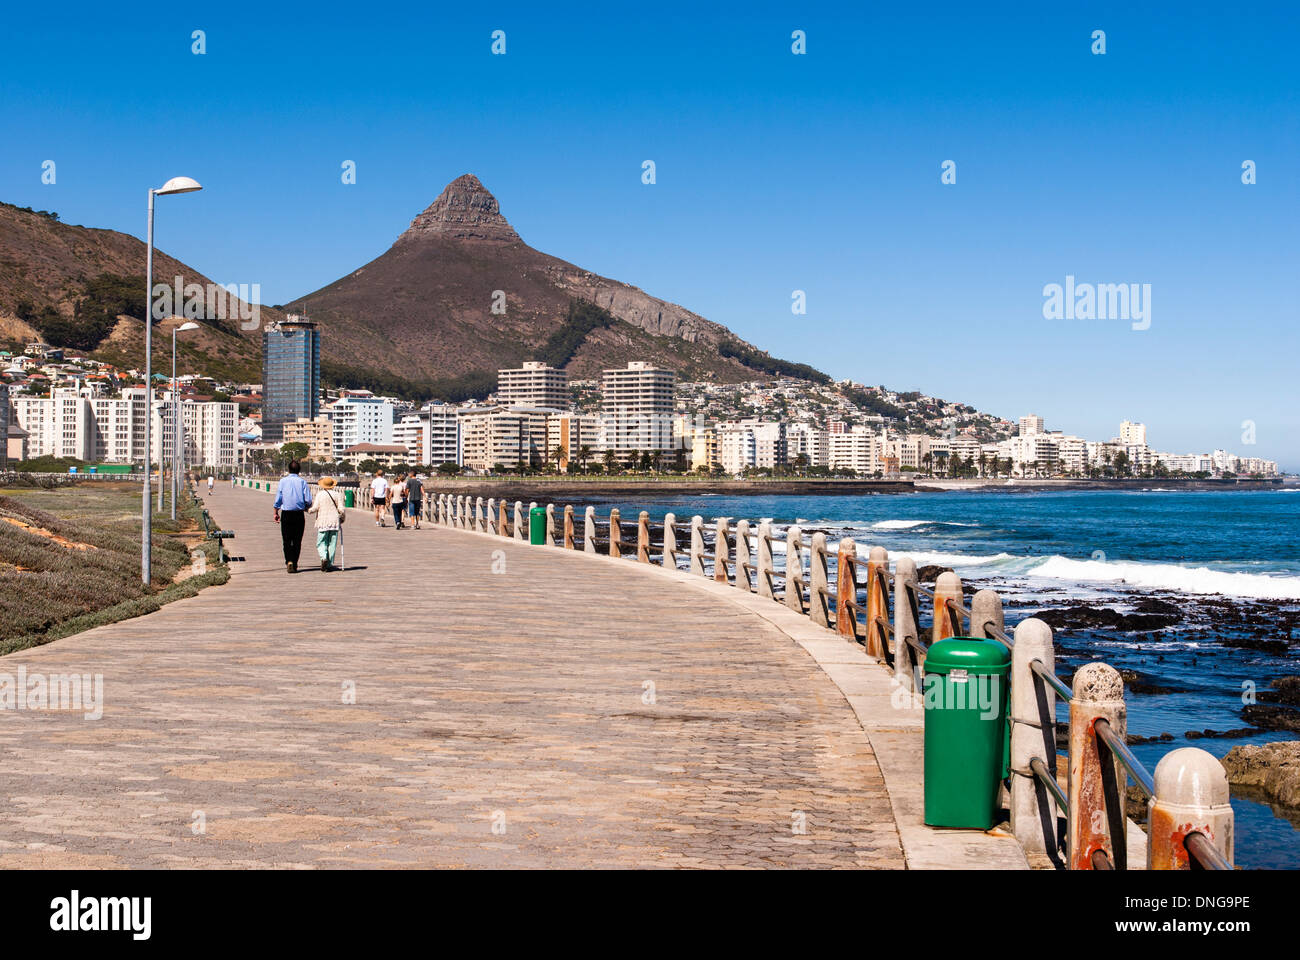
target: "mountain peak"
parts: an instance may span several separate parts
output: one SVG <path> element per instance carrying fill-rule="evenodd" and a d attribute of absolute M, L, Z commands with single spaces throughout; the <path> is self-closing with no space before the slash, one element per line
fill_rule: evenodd
<path fill-rule="evenodd" d="M 402 238 L 432 236 L 455 239 L 506 242 L 520 242 L 519 236 L 501 214 L 498 202 L 474 174 L 464 174 L 447 185 L 437 199 L 412 221 Z"/>

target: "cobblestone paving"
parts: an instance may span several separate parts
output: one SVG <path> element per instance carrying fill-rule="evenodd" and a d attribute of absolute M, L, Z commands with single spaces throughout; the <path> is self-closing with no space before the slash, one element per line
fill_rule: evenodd
<path fill-rule="evenodd" d="M 630 562 L 593 562 L 443 528 L 394 531 L 353 512 L 346 527 L 348 571 L 333 573 L 306 572 L 285 574 L 267 494 L 224 488 L 208 502 L 217 520 L 237 532 L 233 581 L 151 614 L 0 659 L 0 674 L 103 673 L 106 707 L 99 721 L 68 712 L 0 711 L 0 867 L 903 867 L 898 835 L 871 746 L 839 691 L 806 654 L 775 628 L 748 612 L 635 570 Z"/>

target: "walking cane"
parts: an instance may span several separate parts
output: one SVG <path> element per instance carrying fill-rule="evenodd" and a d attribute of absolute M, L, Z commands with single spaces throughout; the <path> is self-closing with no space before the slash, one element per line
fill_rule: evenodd
<path fill-rule="evenodd" d="M 340 521 L 338 532 L 338 542 L 336 552 L 340 571 L 345 571 L 346 567 L 344 558 L 343 529 L 344 524 Z"/>

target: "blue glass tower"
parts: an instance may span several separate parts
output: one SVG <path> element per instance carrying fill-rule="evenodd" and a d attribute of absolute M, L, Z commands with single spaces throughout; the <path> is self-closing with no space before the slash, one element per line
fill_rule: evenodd
<path fill-rule="evenodd" d="M 263 384 L 262 439 L 267 442 L 282 443 L 285 424 L 300 418 L 315 418 L 319 411 L 320 369 L 320 333 L 316 324 L 295 315 L 290 315 L 284 322 L 268 326 L 263 332 Z"/>

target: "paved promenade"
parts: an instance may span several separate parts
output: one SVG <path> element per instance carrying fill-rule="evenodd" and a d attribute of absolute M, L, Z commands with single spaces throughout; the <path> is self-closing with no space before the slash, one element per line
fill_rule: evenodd
<path fill-rule="evenodd" d="M 711 582 L 697 588 L 665 582 L 676 575 L 597 557 L 555 557 L 552 551 L 446 528 L 394 531 L 353 510 L 345 529 L 347 571 L 321 575 L 306 545 L 302 574 L 285 574 L 268 494 L 221 486 L 208 503 L 217 521 L 236 532 L 232 582 L 153 613 L 0 659 L 0 672 L 104 674 L 103 719 L 35 711 L 0 712 L 0 867 L 904 867 L 896 810 L 858 705 L 779 622 L 788 612 L 768 601 L 720 598 Z M 917 753 L 905 726 L 881 728 L 881 742 L 904 736 L 903 753 Z M 832 662 L 846 644 L 817 637 Z M 975 833 L 958 837 L 942 856 L 960 852 Z"/>

